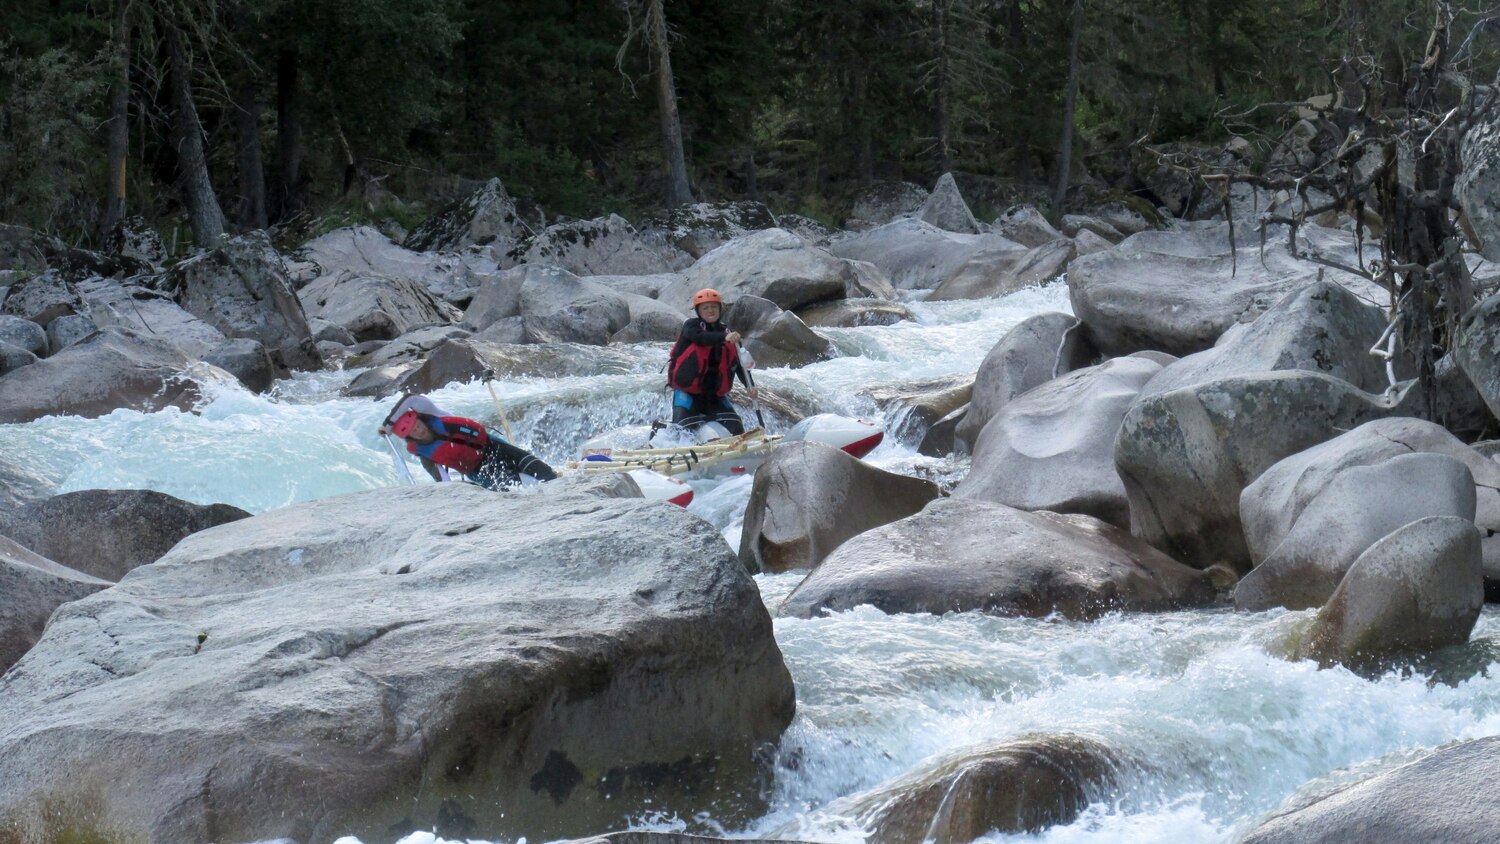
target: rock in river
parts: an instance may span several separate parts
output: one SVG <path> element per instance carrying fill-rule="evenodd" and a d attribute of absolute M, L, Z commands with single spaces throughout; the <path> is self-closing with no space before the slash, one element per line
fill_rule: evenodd
<path fill-rule="evenodd" d="M 463 483 L 374 490 L 292 506 L 195 534 L 115 587 L 63 606 L 35 647 L 0 680 L 0 840 L 329 841 L 345 833 L 385 841 L 417 828 L 453 838 L 531 835 L 551 839 L 609 828 L 641 810 L 742 819 L 760 811 L 760 760 L 792 719 L 794 692 L 755 585 L 711 525 L 675 506 L 543 490 L 527 495 L 500 495 Z"/>

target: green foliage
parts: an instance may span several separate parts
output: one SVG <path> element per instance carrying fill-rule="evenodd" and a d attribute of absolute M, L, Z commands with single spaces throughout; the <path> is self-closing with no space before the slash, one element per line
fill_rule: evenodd
<path fill-rule="evenodd" d="M 180 215 L 160 38 L 163 12 L 193 8 L 194 85 L 215 183 L 225 197 L 238 188 L 235 104 L 248 97 L 264 108 L 258 132 L 269 179 L 277 179 L 278 66 L 294 56 L 302 95 L 301 167 L 312 218 L 366 221 L 413 215 L 456 180 L 500 176 L 512 193 L 541 204 L 549 217 L 651 208 L 661 194 L 663 154 L 652 67 L 641 38 L 626 39 L 640 0 L 259 0 L 255 2 L 133 0 L 130 208 L 168 226 Z M 762 198 L 776 208 L 838 223 L 850 197 L 870 178 L 930 183 L 939 175 L 937 102 L 944 92 L 953 170 L 985 178 L 988 194 L 970 198 L 981 212 L 1012 197 L 1042 194 L 1061 139 L 1072 3 L 1055 0 L 664 0 L 689 171 L 695 191 L 709 199 Z M 1271 127 L 1285 112 L 1255 110 L 1226 124 L 1226 114 L 1332 91 L 1336 57 L 1349 52 L 1369 58 L 1357 70 L 1396 79 L 1423 51 L 1432 13 L 1426 0 L 1279 0 L 1236 4 L 1213 0 L 1087 0 L 1080 54 L 1075 153 L 1097 173 L 1124 176 L 1125 147 L 1137 141 L 1210 140 Z M 0 218 L 78 235 L 90 228 L 103 188 L 106 54 L 112 38 L 113 0 L 51 0 L 23 4 L 5 20 L 11 43 L 0 58 Z M 381 177 L 409 203 L 372 211 L 346 196 L 346 148 L 358 174 Z M 1461 64 L 1485 80 L 1496 53 L 1482 35 Z M 1472 23 L 1472 15 L 1453 26 L 1455 43 Z M 940 40 L 936 8 L 947 10 Z"/>
<path fill-rule="evenodd" d="M 448 81 L 442 73 L 447 59 L 462 36 L 458 0 L 302 0 L 287 5 L 283 32 L 300 57 L 317 114 L 323 115 L 325 124 L 343 130 L 348 140 L 364 153 L 403 157 L 409 132 L 418 125 L 439 119 Z"/>
<path fill-rule="evenodd" d="M 99 64 L 82 62 L 65 49 L 51 49 L 29 59 L 0 43 L 0 186 L 0 220 L 51 231 L 68 229 L 96 215 L 97 183 L 102 180 L 103 161 L 97 155 L 92 133 L 98 124 L 104 82 Z"/>
<path fill-rule="evenodd" d="M 559 213 L 572 216 L 586 216 L 597 209 L 597 189 L 580 159 L 565 147 L 547 147 L 530 144 L 516 127 L 502 124 L 495 128 L 496 159 L 494 169 L 510 192 L 533 198 L 555 214 Z"/>

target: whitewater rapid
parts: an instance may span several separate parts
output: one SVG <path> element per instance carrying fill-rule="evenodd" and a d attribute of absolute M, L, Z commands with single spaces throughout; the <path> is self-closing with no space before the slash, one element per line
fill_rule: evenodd
<path fill-rule="evenodd" d="M 1487 608 L 1467 647 L 1446 650 L 1415 670 L 1372 678 L 1281 658 L 1276 644 L 1309 613 L 1204 611 L 1106 617 L 1094 622 L 998 618 L 975 613 L 889 616 L 866 607 L 818 619 L 776 619 L 776 635 L 797 687 L 798 713 L 781 744 L 770 811 L 746 827 L 718 829 L 720 835 L 861 844 L 865 835 L 841 810 L 841 801 L 965 749 L 1033 734 L 1072 733 L 1101 740 L 1121 757 L 1120 783 L 1074 822 L 1036 835 L 993 836 L 988 840 L 1040 842 L 1234 842 L 1270 814 L 1453 742 L 1500 733 L 1500 614 Z M 115 412 L 97 419 L 56 418 L 0 427 L 0 452 L 27 455 L 32 469 L 62 492 L 93 488 L 151 488 L 199 503 L 225 502 L 258 513 L 293 503 L 399 483 L 388 448 L 374 431 L 393 403 L 339 396 L 354 371 L 298 375 L 262 397 L 227 385 L 209 385 L 197 411 Z M 917 319 L 887 327 L 824 329 L 841 356 L 796 370 L 758 370 L 760 386 L 894 425 L 860 390 L 864 386 L 969 374 L 1010 327 L 1036 312 L 1069 310 L 1065 285 L 1058 283 L 993 300 L 909 304 Z M 668 411 L 659 368 L 666 346 L 640 346 L 623 372 L 587 378 L 515 379 L 496 382 L 519 441 L 560 464 L 594 433 L 664 417 Z M 736 550 L 751 478 L 698 483 L 691 510 L 715 525 Z M 914 442 L 891 438 L 867 459 L 884 468 L 953 482 L 966 470 L 964 462 L 917 455 Z M 496 414 L 486 387 L 475 383 L 446 386 L 431 396 L 448 411 L 493 422 Z M 801 578 L 793 573 L 756 577 L 772 611 Z M 671 831 L 714 822 L 638 814 L 628 819 L 635 827 Z M 434 837 L 418 832 L 405 844 L 428 844 Z"/>

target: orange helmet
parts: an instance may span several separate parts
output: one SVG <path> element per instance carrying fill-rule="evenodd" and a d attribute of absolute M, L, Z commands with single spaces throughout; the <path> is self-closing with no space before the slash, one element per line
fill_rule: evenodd
<path fill-rule="evenodd" d="M 705 303 L 718 303 L 722 305 L 722 299 L 719 293 L 715 289 L 709 288 L 705 288 L 694 294 L 692 301 L 692 305 L 694 309 Z"/>

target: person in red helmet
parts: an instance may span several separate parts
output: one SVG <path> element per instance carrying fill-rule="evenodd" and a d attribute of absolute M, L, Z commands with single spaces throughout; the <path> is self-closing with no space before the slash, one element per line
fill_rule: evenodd
<path fill-rule="evenodd" d="M 456 416 L 437 416 L 409 408 L 390 423 L 390 432 L 406 441 L 408 451 L 427 461 L 458 471 L 480 485 L 493 490 L 503 489 L 520 484 L 527 476 L 541 482 L 558 477 L 552 468 L 529 452 L 512 444 L 474 420 Z"/>
<path fill-rule="evenodd" d="M 723 300 L 715 289 L 705 288 L 695 294 L 692 301 L 695 316 L 685 322 L 671 351 L 669 363 L 669 385 L 673 390 L 673 424 L 692 430 L 710 422 L 718 422 L 733 435 L 743 434 L 745 427 L 728 400 L 736 376 L 744 384 L 753 399 L 757 394 L 740 362 L 738 345 L 742 337 L 722 323 Z"/>

